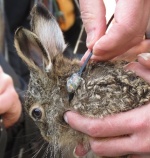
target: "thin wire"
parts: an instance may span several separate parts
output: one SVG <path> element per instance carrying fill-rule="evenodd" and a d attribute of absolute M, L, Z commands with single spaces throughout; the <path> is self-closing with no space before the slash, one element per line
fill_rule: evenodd
<path fill-rule="evenodd" d="M 80 77 L 82 75 L 83 71 L 84 71 L 86 66 L 92 55 L 92 53 L 93 55 L 92 50 L 86 59 L 84 63 L 80 69 L 78 73 Z"/>
<path fill-rule="evenodd" d="M 80 9 L 80 8 L 78 0 L 74 0 L 75 3 L 78 9 Z"/>
<path fill-rule="evenodd" d="M 114 18 L 114 13 L 109 20 L 106 26 L 106 30 L 107 30 L 110 24 Z"/>

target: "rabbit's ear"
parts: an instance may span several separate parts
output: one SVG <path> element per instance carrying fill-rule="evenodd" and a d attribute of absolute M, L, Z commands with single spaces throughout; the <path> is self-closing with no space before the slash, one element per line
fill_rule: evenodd
<path fill-rule="evenodd" d="M 37 35 L 44 46 L 48 51 L 50 55 L 51 59 L 59 53 L 63 53 L 63 52 L 66 47 L 66 45 L 64 39 L 63 34 L 61 30 L 58 25 L 58 24 L 53 16 L 47 9 L 43 4 L 38 4 L 34 6 L 31 13 L 32 18 L 31 19 L 31 28 L 33 32 Z"/>
<path fill-rule="evenodd" d="M 52 65 L 51 62 L 51 60 L 48 53 L 47 54 L 46 50 L 36 35 L 30 31 L 21 27 L 21 28 L 18 29 L 15 34 L 15 46 L 19 56 L 24 60 L 29 67 L 30 68 L 32 68 L 36 70 L 39 70 L 39 67 L 42 70 L 46 69 L 50 69 Z"/>

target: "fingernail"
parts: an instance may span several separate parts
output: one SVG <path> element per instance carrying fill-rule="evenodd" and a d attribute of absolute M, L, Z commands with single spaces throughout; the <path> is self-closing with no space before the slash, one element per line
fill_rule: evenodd
<path fill-rule="evenodd" d="M 92 31 L 87 34 L 87 39 L 86 44 L 87 42 L 87 47 L 90 46 L 94 39 L 94 31 Z"/>
<path fill-rule="evenodd" d="M 64 115 L 64 119 L 66 123 L 68 123 L 68 119 L 65 113 Z"/>
<path fill-rule="evenodd" d="M 73 152 L 74 157 L 78 158 L 85 157 L 85 156 L 88 152 L 90 149 L 87 145 L 87 147 L 83 146 L 83 144 L 78 144 L 75 148 Z"/>
<path fill-rule="evenodd" d="M 73 155 L 75 158 L 79 158 L 79 156 L 77 156 L 75 152 L 76 152 L 76 146 L 73 151 Z"/>
<path fill-rule="evenodd" d="M 147 61 L 148 60 L 150 60 L 150 53 L 141 53 L 143 54 L 139 54 L 138 57 L 142 57 L 143 59 Z"/>
<path fill-rule="evenodd" d="M 134 62 L 130 62 L 132 63 L 129 63 L 123 67 L 124 69 L 124 71 L 129 72 L 127 71 L 132 71 L 134 73 L 136 72 L 131 68 L 134 68 Z"/>

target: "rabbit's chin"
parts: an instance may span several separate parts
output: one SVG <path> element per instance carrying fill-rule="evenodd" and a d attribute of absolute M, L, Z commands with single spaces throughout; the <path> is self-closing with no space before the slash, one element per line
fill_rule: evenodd
<path fill-rule="evenodd" d="M 52 130 L 56 132 L 50 133 L 52 134 L 46 136 L 44 132 L 41 131 L 41 135 L 42 135 L 46 142 L 53 144 L 54 148 L 58 149 L 59 150 L 66 148 L 65 150 L 67 150 L 68 147 L 68 150 L 73 149 L 80 143 L 81 144 L 83 144 L 86 149 L 89 149 L 89 145 L 88 136 L 85 135 L 80 132 L 74 130 L 67 125 L 65 126 L 60 130 L 61 129 L 54 130 Z"/>

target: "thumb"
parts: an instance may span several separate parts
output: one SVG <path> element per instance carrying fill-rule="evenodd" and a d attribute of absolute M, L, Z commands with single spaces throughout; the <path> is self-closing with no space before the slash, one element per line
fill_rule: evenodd
<path fill-rule="evenodd" d="M 106 28 L 106 20 L 105 16 L 106 12 L 105 7 L 103 0 L 95 0 L 94 2 L 90 0 L 80 0 L 80 7 L 81 15 L 83 22 L 87 35 L 87 39 L 86 43 L 88 48 L 91 49 L 95 43 L 101 36 L 105 34 Z"/>

